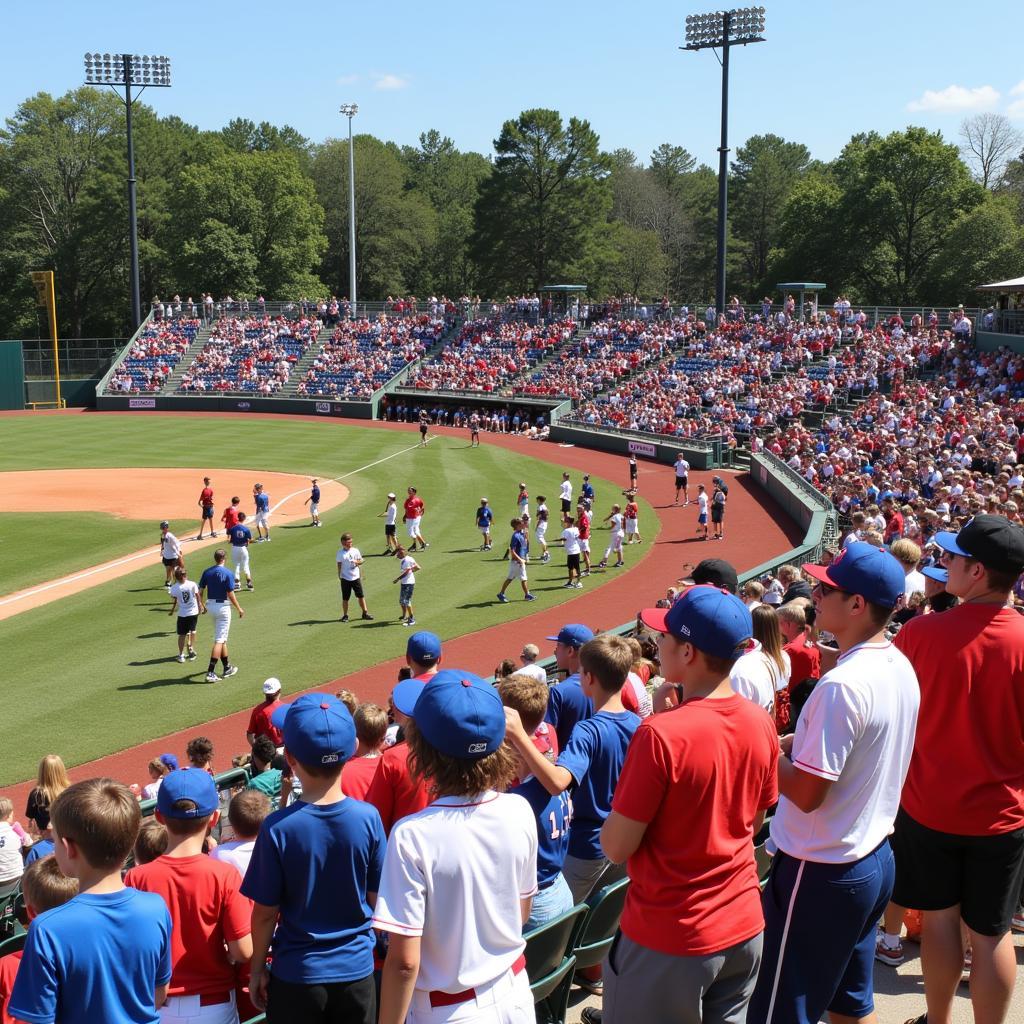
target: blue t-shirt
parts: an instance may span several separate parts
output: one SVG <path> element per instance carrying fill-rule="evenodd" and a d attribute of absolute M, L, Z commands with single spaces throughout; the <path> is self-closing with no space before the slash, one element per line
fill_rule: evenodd
<path fill-rule="evenodd" d="M 493 519 L 493 510 L 488 506 L 481 506 L 477 511 L 477 525 L 481 527 L 485 527 L 489 528 Z"/>
<path fill-rule="evenodd" d="M 241 890 L 243 895 L 263 905 L 280 907 L 280 916 L 273 939 L 272 974 L 291 984 L 324 984 L 360 980 L 372 974 L 374 942 L 367 893 L 378 891 L 387 839 L 376 807 L 350 797 L 330 805 L 314 805 L 299 801 L 270 815 L 261 827 Z"/>
<path fill-rule="evenodd" d="M 569 841 L 569 854 L 586 861 L 605 857 L 600 844 L 600 830 L 611 810 L 612 797 L 623 766 L 630 741 L 640 723 L 640 717 L 631 711 L 614 712 L 600 711 L 575 726 L 566 747 L 560 753 L 557 764 L 570 772 L 576 784 L 573 794 L 573 819 Z"/>
<path fill-rule="evenodd" d="M 171 975 L 171 917 L 161 896 L 129 888 L 110 894 L 82 894 L 34 919 L 29 928 L 24 953 L 7 1009 L 9 1015 L 32 1024 L 96 1024 L 158 1024 L 160 1018 L 154 1002 L 154 988 L 169 982 Z"/>
<path fill-rule="evenodd" d="M 319 486 L 313 486 L 311 489 L 311 502 L 315 504 L 320 502 L 321 494 Z"/>
<path fill-rule="evenodd" d="M 232 546 L 244 547 L 252 538 L 251 531 L 244 524 L 237 524 L 228 531 Z"/>
<path fill-rule="evenodd" d="M 201 590 L 206 589 L 209 601 L 225 601 L 229 592 L 233 592 L 235 583 L 233 574 L 223 565 L 217 565 L 207 568 L 203 573 L 198 584 Z"/>
<path fill-rule="evenodd" d="M 36 842 L 29 850 L 25 858 L 25 867 L 37 860 L 54 853 L 55 845 L 52 839 L 45 838 Z"/>
<path fill-rule="evenodd" d="M 581 490 L 582 496 L 588 499 L 593 500 L 595 493 L 593 486 L 588 482 L 583 483 Z"/>
<path fill-rule="evenodd" d="M 528 543 L 525 534 L 519 531 L 513 533 L 510 544 L 512 551 L 521 558 L 525 558 L 528 552 Z"/>
<path fill-rule="evenodd" d="M 593 701 L 583 694 L 579 674 L 572 674 L 560 683 L 550 687 L 548 707 L 544 720 L 554 726 L 558 740 L 558 749 L 562 750 L 567 746 L 574 727 L 579 721 L 590 718 L 593 714 Z"/>
<path fill-rule="evenodd" d="M 258 512 L 268 512 L 270 499 L 268 494 L 262 492 L 255 495 L 255 507 Z"/>
<path fill-rule="evenodd" d="M 568 851 L 572 805 L 567 790 L 552 797 L 536 777 L 532 777 L 510 791 L 526 799 L 536 815 L 538 828 L 537 881 L 539 889 L 544 889 L 552 883 L 561 870 Z"/>

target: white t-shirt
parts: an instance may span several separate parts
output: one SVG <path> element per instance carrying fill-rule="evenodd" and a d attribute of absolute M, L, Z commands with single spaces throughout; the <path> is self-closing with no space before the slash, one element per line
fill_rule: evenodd
<path fill-rule="evenodd" d="M 400 566 L 400 584 L 415 584 L 415 574 L 412 570 L 412 567 L 417 565 L 416 560 L 407 554 L 401 561 Z"/>
<path fill-rule="evenodd" d="M 145 785 L 142 790 L 144 799 L 156 799 L 162 782 L 162 777 L 154 781 Z"/>
<path fill-rule="evenodd" d="M 174 534 L 169 531 L 161 536 L 161 544 L 162 558 L 171 559 L 180 558 L 181 550 L 180 542 Z"/>
<path fill-rule="evenodd" d="M 708 504 L 709 500 L 707 494 L 703 492 L 699 492 L 697 496 L 698 508 L 699 514 L 703 514 L 706 515 L 708 511 Z"/>
<path fill-rule="evenodd" d="M 904 593 L 905 599 L 909 601 L 912 594 L 916 592 L 925 593 L 925 577 L 921 572 L 916 569 L 905 575 L 905 588 Z"/>
<path fill-rule="evenodd" d="M 675 462 L 675 473 L 677 477 L 684 477 L 689 475 L 690 465 L 684 458 L 678 458 Z"/>
<path fill-rule="evenodd" d="M 564 501 L 571 501 L 572 493 L 572 485 L 570 481 L 562 481 L 560 489 L 560 498 Z"/>
<path fill-rule="evenodd" d="M 19 836 L 8 822 L 0 822 L 0 881 L 7 882 L 23 876 L 24 864 L 21 852 L 22 844 Z"/>
<path fill-rule="evenodd" d="M 619 513 L 614 513 L 610 519 L 610 527 L 613 535 L 622 534 L 624 529 L 624 517 Z"/>
<path fill-rule="evenodd" d="M 833 782 L 820 808 L 808 814 L 801 811 L 783 795 L 771 824 L 771 838 L 777 848 L 797 858 L 824 863 L 845 863 L 858 860 L 870 853 L 891 833 L 914 744 L 920 694 L 916 673 L 907 658 L 890 643 L 860 645 L 841 655 L 836 666 L 821 678 L 799 716 L 791 757 L 797 768 Z"/>
<path fill-rule="evenodd" d="M 209 853 L 213 859 L 232 864 L 244 879 L 251 859 L 255 843 L 255 839 L 249 840 L 237 840 L 220 844 Z"/>
<path fill-rule="evenodd" d="M 529 663 L 523 665 L 517 669 L 517 674 L 525 675 L 534 678 L 543 683 L 547 683 L 547 673 L 541 666 L 535 663 Z"/>
<path fill-rule="evenodd" d="M 198 585 L 195 581 L 187 580 L 173 584 L 168 593 L 177 600 L 177 612 L 180 617 L 199 615 L 198 593 L 199 589 Z"/>
<path fill-rule="evenodd" d="M 582 549 L 580 543 L 579 531 L 577 527 L 573 526 L 565 529 L 562 533 L 562 537 L 565 544 L 565 550 L 567 555 L 580 554 Z"/>
<path fill-rule="evenodd" d="M 341 565 L 342 578 L 349 581 L 353 581 L 360 578 L 360 571 L 359 567 L 356 563 L 362 559 L 360 551 L 353 546 L 347 550 L 343 548 L 339 549 L 336 556 L 336 562 Z"/>
<path fill-rule="evenodd" d="M 385 516 L 385 525 L 392 526 L 396 525 L 397 517 L 397 505 L 394 503 L 389 503 L 386 509 Z"/>
<path fill-rule="evenodd" d="M 734 692 L 754 702 L 770 713 L 774 712 L 775 696 L 777 691 L 788 686 L 790 671 L 789 656 L 783 651 L 784 673 L 780 673 L 779 668 L 775 661 L 764 653 L 759 642 L 754 641 L 752 649 L 736 660 L 730 672 L 730 682 Z"/>
<path fill-rule="evenodd" d="M 520 900 L 536 894 L 537 823 L 530 805 L 519 795 L 490 792 L 472 798 L 440 798 L 425 809 L 398 821 L 389 837 L 373 920 L 374 928 L 422 939 L 420 965 L 416 985 L 417 990 L 456 992 L 493 982 L 511 968 L 523 951 Z"/>

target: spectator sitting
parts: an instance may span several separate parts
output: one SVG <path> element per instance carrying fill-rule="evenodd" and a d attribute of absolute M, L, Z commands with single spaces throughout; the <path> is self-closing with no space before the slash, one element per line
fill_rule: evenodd
<path fill-rule="evenodd" d="M 252 710 L 246 734 L 247 741 L 252 746 L 258 736 L 265 735 L 269 737 L 276 748 L 280 748 L 282 744 L 281 732 L 273 724 L 272 719 L 274 712 L 281 706 L 281 681 L 274 676 L 265 680 L 262 686 L 264 701 Z"/>
<path fill-rule="evenodd" d="M 159 757 L 151 760 L 147 767 L 151 782 L 142 788 L 142 797 L 145 799 L 155 799 L 159 790 L 163 777 L 168 773 L 169 769 L 165 762 Z"/>
<path fill-rule="evenodd" d="M 256 791 L 267 797 L 272 810 L 277 810 L 280 805 L 282 792 L 282 771 L 273 764 L 277 755 L 277 749 L 269 735 L 259 735 L 253 744 L 251 754 L 251 775 L 245 789 Z M 289 705 L 281 705 L 282 710 Z"/>
<path fill-rule="evenodd" d="M 263 821 L 272 811 L 271 802 L 265 794 L 247 787 L 232 798 L 228 811 L 228 819 L 235 836 L 234 840 L 220 844 L 209 854 L 213 859 L 232 864 L 243 878 L 247 871 L 256 839 Z"/>
<path fill-rule="evenodd" d="M 207 737 L 198 736 L 187 743 L 186 754 L 192 767 L 201 769 L 213 776 L 212 760 L 214 752 L 213 744 Z"/>
<path fill-rule="evenodd" d="M 539 647 L 531 642 L 523 646 L 519 659 L 522 663 L 521 667 L 515 670 L 518 674 L 530 676 L 546 684 L 547 680 L 547 671 L 537 663 L 540 653 Z"/>
<path fill-rule="evenodd" d="M 779 568 L 778 577 L 780 583 L 784 589 L 782 600 L 782 605 L 799 597 L 811 600 L 811 589 L 809 583 L 801 577 L 800 571 L 796 567 L 789 565 L 784 565 Z"/>
<path fill-rule="evenodd" d="M 365 800 L 371 783 L 384 750 L 388 723 L 387 711 L 376 704 L 368 702 L 358 705 L 353 716 L 357 740 L 357 749 L 343 769 L 341 783 L 343 793 L 350 798 Z"/>
<path fill-rule="evenodd" d="M 8 896 L 17 889 L 23 874 L 24 866 L 21 852 L 23 843 L 21 838 L 14 829 L 14 805 L 7 797 L 0 797 L 0 898 Z"/>

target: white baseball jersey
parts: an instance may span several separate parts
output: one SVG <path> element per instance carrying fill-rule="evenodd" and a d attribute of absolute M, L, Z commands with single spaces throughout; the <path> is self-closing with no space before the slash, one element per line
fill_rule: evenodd
<path fill-rule="evenodd" d="M 168 530 L 161 538 L 161 546 L 162 558 L 171 559 L 176 559 L 180 557 L 181 553 L 181 547 L 178 538 Z"/>

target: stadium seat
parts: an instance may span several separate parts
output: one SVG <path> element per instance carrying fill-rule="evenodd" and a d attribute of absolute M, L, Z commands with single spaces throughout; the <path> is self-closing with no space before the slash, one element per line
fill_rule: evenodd
<path fill-rule="evenodd" d="M 765 842 L 755 846 L 754 850 L 759 882 L 763 886 L 767 879 L 772 863 L 772 856 L 766 851 Z"/>
<path fill-rule="evenodd" d="M 18 933 L 7 938 L 0 942 L 0 958 L 23 950 L 27 939 L 27 931 L 23 930 Z"/>
<path fill-rule="evenodd" d="M 575 956 L 577 969 L 593 967 L 601 963 L 612 943 L 621 918 L 630 879 L 624 878 L 601 889 L 587 900 L 588 913 L 579 925 L 576 933 L 572 938 L 571 953 Z"/>
<path fill-rule="evenodd" d="M 255 1017 L 250 1018 L 242 1024 L 263 1024 L 266 1020 L 266 1015 L 267 1014 L 263 1013 Z"/>
<path fill-rule="evenodd" d="M 17 888 L 0 899 L 0 940 L 6 940 L 13 936 L 23 935 L 25 930 L 22 923 L 24 916 L 24 901 L 20 883 Z"/>
<path fill-rule="evenodd" d="M 581 904 L 527 934 L 525 954 L 527 972 L 537 1011 L 537 1019 L 548 1024 L 563 1024 L 566 1015 L 573 971 L 576 965 L 575 959 L 568 951 L 571 939 L 588 910 L 586 905 Z"/>

